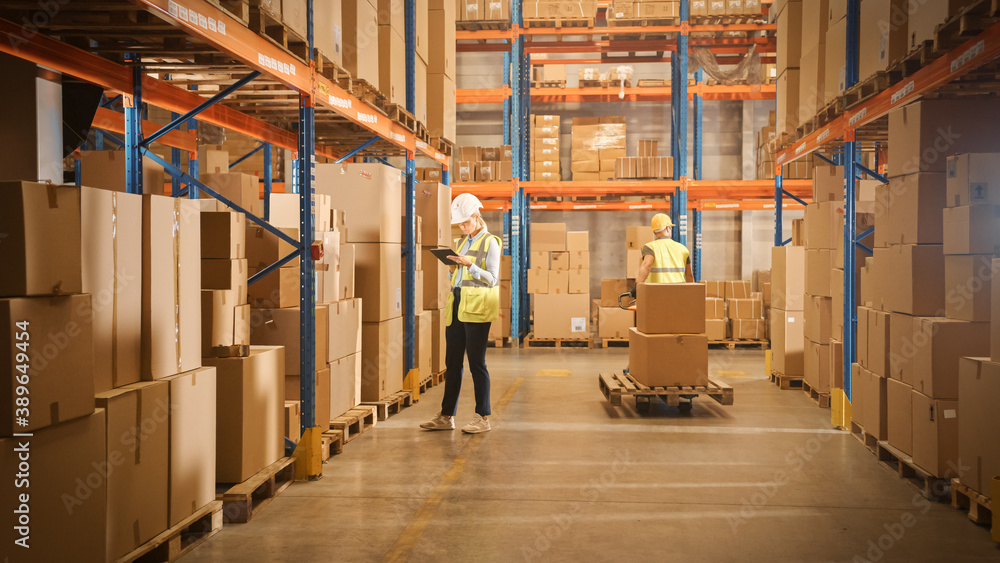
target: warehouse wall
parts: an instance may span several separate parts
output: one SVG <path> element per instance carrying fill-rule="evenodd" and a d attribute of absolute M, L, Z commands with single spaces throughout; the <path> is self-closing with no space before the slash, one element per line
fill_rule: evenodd
<path fill-rule="evenodd" d="M 773 244 L 773 212 L 712 211 L 703 213 L 702 242 L 703 255 L 702 279 L 750 279 L 753 271 L 770 268 L 770 249 Z M 775 101 L 736 102 L 705 102 L 703 114 L 703 178 L 707 180 L 737 180 L 754 178 L 755 132 L 767 124 L 769 112 L 775 109 Z M 648 224 L 653 212 L 556 212 L 534 211 L 532 222 L 566 222 L 568 230 L 589 230 L 591 234 L 591 293 L 598 294 L 602 277 L 625 276 L 625 226 Z M 532 103 L 531 113 L 562 116 L 561 147 L 571 147 L 571 119 L 575 116 L 626 115 L 627 153 L 636 154 L 639 139 L 659 139 L 661 154 L 670 154 L 670 104 L 666 102 L 607 102 L 603 103 Z M 493 146 L 502 144 L 502 104 L 463 104 L 458 107 L 457 145 Z M 457 88 L 497 88 L 502 86 L 502 55 L 495 53 L 462 53 L 457 58 Z M 662 64 L 634 64 L 633 81 L 643 78 L 669 78 L 669 66 Z M 693 119 L 688 118 L 688 173 L 693 176 Z M 501 215 L 497 213 L 485 216 L 493 232 L 502 234 Z M 567 65 L 567 87 L 576 87 L 578 65 Z M 800 211 L 784 213 L 786 238 L 791 231 L 791 219 L 803 217 Z M 569 179 L 570 151 L 565 149 L 561 154 L 564 179 Z M 694 234 L 689 237 L 689 247 L 693 249 Z M 599 65 L 603 70 L 610 69 L 612 64 Z"/>

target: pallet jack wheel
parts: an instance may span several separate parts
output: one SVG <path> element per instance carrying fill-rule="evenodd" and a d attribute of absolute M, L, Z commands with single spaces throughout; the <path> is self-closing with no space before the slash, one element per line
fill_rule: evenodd
<path fill-rule="evenodd" d="M 680 413 L 684 414 L 688 414 L 692 411 L 693 407 L 693 402 L 689 400 L 685 402 L 680 402 L 678 405 L 678 409 Z"/>

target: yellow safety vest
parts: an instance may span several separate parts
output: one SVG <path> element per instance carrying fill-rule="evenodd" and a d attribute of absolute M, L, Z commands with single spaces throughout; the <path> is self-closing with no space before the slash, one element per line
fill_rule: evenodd
<path fill-rule="evenodd" d="M 460 270 L 464 273 L 458 285 L 461 293 L 458 315 L 459 320 L 463 322 L 480 323 L 496 321 L 499 317 L 499 309 L 500 297 L 499 285 L 491 285 L 485 280 L 478 280 L 471 273 L 468 268 L 456 267 L 451 279 L 451 287 L 454 288 Z M 502 248 L 502 244 L 499 238 L 487 232 L 475 241 L 465 255 L 477 266 L 485 270 L 488 251 L 488 240 L 494 240 L 498 248 Z M 451 326 L 454 303 L 454 292 L 450 291 L 447 299 L 446 312 L 446 326 Z M 460 252 L 468 237 L 464 237 L 458 241 L 455 251 Z"/>
<path fill-rule="evenodd" d="M 654 253 L 654 261 L 646 283 L 686 283 L 685 273 L 689 255 L 687 247 L 668 238 L 661 238 L 646 244 Z"/>

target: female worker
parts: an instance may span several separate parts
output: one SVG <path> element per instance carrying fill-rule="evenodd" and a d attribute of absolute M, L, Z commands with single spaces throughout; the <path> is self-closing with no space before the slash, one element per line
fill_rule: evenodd
<path fill-rule="evenodd" d="M 446 375 L 445 390 L 440 413 L 428 422 L 421 424 L 421 428 L 432 430 L 450 430 L 455 428 L 454 420 L 463 376 L 464 356 L 467 355 L 475 389 L 476 417 L 461 430 L 467 433 L 481 433 L 491 430 L 488 418 L 491 413 L 490 400 L 490 382 L 485 357 L 491 321 L 499 319 L 499 270 L 502 248 L 501 240 L 488 232 L 480 213 L 483 204 L 473 195 L 466 193 L 455 198 L 451 207 L 451 223 L 459 225 L 463 235 L 455 249 L 459 255 L 450 257 L 457 265 L 452 276 L 451 290 L 446 307 Z"/>

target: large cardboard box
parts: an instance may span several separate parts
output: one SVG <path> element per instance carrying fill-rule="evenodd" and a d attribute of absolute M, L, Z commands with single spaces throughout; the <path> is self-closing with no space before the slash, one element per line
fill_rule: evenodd
<path fill-rule="evenodd" d="M 93 355 L 93 336 L 90 318 L 86 315 L 91 307 L 91 296 L 84 294 L 62 296 L 11 298 L 0 299 L 0 342 L 5 343 L 0 351 L 0 436 L 33 431 L 92 413 L 95 381 Z M 30 391 L 29 411 L 26 416 L 16 399 L 25 396 L 25 391 Z M 20 418 L 27 418 L 26 424 L 17 424 Z"/>
<path fill-rule="evenodd" d="M 958 359 L 966 356 L 979 357 L 986 356 L 989 351 L 989 325 L 985 323 L 974 323 L 943 318 L 927 318 L 917 317 L 914 322 L 916 353 L 911 364 L 914 390 L 935 399 L 958 399 Z"/>
<path fill-rule="evenodd" d="M 269 266 L 291 253 L 296 248 L 264 228 L 253 224 L 248 224 L 245 232 L 246 254 L 247 263 L 249 268 L 258 270 Z M 299 234 L 298 229 L 279 228 L 278 230 L 295 241 L 299 241 Z M 283 268 L 299 268 L 299 260 L 292 260 L 281 267 Z"/>
<path fill-rule="evenodd" d="M 422 220 L 422 244 L 426 246 L 451 247 L 450 207 L 451 199 L 451 190 L 449 186 L 443 184 L 426 182 L 419 184 L 415 194 L 416 200 L 416 211 Z"/>
<path fill-rule="evenodd" d="M 945 310 L 944 295 L 944 258 L 941 245 L 898 245 L 889 247 L 891 276 L 887 279 L 886 296 L 890 310 L 917 316 L 938 316 Z"/>
<path fill-rule="evenodd" d="M 431 137 L 439 137 L 450 140 L 456 139 L 456 108 L 457 98 L 456 87 L 454 79 L 448 75 L 429 72 L 427 76 L 427 97 L 428 101 L 427 114 L 427 128 Z"/>
<path fill-rule="evenodd" d="M 767 325 L 765 320 L 761 319 L 737 319 L 731 320 L 732 339 L 757 340 L 766 338 L 766 331 Z"/>
<path fill-rule="evenodd" d="M 834 264 L 833 255 L 833 251 L 824 249 L 822 250 L 807 250 L 805 253 L 805 268 L 806 272 L 805 289 L 806 294 L 817 296 L 832 297 L 833 294 L 832 289 L 833 281 L 832 268 Z"/>
<path fill-rule="evenodd" d="M 329 317 L 328 344 L 328 350 L 329 362 L 360 352 L 362 348 L 361 328 L 363 303 L 361 299 L 351 299 L 327 304 Z"/>
<path fill-rule="evenodd" d="M 619 307 L 618 299 L 622 294 L 630 292 L 635 285 L 635 281 L 625 278 L 617 278 L 613 279 L 602 279 L 601 284 L 601 307 Z"/>
<path fill-rule="evenodd" d="M 632 279 L 637 278 L 642 258 L 641 255 L 641 250 L 637 249 L 626 249 L 626 278 Z"/>
<path fill-rule="evenodd" d="M 92 296 L 88 312 L 93 324 L 95 393 L 139 381 L 141 360 L 142 268 L 142 203 L 141 196 L 83 187 L 80 191 L 81 225 L 81 240 L 82 292 Z"/>
<path fill-rule="evenodd" d="M 216 483 L 240 483 L 283 456 L 284 451 L 283 432 L 283 406 L 285 382 L 284 368 L 286 350 L 280 346 L 251 346 L 249 358 L 206 358 L 203 363 L 216 369 Z"/>
<path fill-rule="evenodd" d="M 773 247 L 771 252 L 772 262 L 772 286 L 771 291 L 773 308 L 794 311 L 804 309 L 805 278 L 805 247 L 782 246 L 784 247 Z"/>
<path fill-rule="evenodd" d="M 248 345 L 249 341 L 250 306 L 246 304 L 240 304 L 235 290 L 203 290 L 201 294 L 202 300 L 201 320 L 202 318 L 201 345 L 202 357 L 211 356 L 212 347 L 221 346 Z"/>
<path fill-rule="evenodd" d="M 332 208 L 345 211 L 348 240 L 341 242 L 360 243 L 403 243 L 400 218 L 403 212 L 401 205 L 401 176 L 399 170 L 382 164 L 364 164 L 345 163 L 341 164 L 317 164 L 315 168 L 315 193 L 330 195 Z"/>
<path fill-rule="evenodd" d="M 974 322 L 989 322 L 991 305 L 991 281 L 993 277 L 992 255 L 948 255 L 944 256 L 945 270 L 945 316 L 949 318 Z"/>
<path fill-rule="evenodd" d="M 534 328 L 534 336 L 538 338 L 562 338 L 569 339 L 588 338 L 590 334 L 590 294 L 567 294 L 563 295 L 545 294 L 533 296 Z"/>
<path fill-rule="evenodd" d="M 806 304 L 807 307 L 804 313 L 804 336 L 813 342 L 822 343 L 829 341 L 832 335 L 831 324 L 833 312 L 832 303 L 832 299 L 827 297 L 813 296 L 808 296 Z"/>
<path fill-rule="evenodd" d="M 168 419 L 170 410 L 168 384 L 164 381 L 141 383 L 96 394 L 96 406 L 105 411 L 106 421 L 107 463 L 112 469 L 107 478 L 107 527 L 106 532 L 109 560 L 115 560 L 129 553 L 167 528 L 168 512 L 168 478 L 167 474 L 169 435 Z"/>
<path fill-rule="evenodd" d="M 340 297 L 341 247 L 340 243 L 341 233 L 336 231 L 327 231 L 323 232 L 315 232 L 313 241 L 323 246 L 323 257 L 319 260 L 314 262 L 316 277 L 315 288 L 316 302 L 323 303 L 339 301 Z M 351 270 L 353 275 L 353 266 Z"/>
<path fill-rule="evenodd" d="M 432 349 L 433 339 L 433 321 L 431 311 L 424 311 L 416 315 L 415 322 L 415 333 L 414 337 L 415 349 L 415 367 L 419 369 L 420 377 L 423 378 L 432 374 L 432 367 L 433 353 Z M 493 323 L 498 325 L 503 323 Z"/>
<path fill-rule="evenodd" d="M 444 309 L 432 310 L 432 373 L 442 373 L 445 369 L 446 347 L 446 331 Z"/>
<path fill-rule="evenodd" d="M 851 366 L 850 378 L 851 376 L 851 422 L 864 428 L 866 423 L 865 416 L 866 413 L 868 396 L 866 379 L 871 375 L 858 363 L 853 363 Z"/>
<path fill-rule="evenodd" d="M 527 271 L 527 292 L 533 294 L 548 294 L 550 291 L 550 270 L 546 269 L 532 268 Z"/>
<path fill-rule="evenodd" d="M 245 259 L 238 260 L 220 259 L 203 259 L 201 263 L 201 288 L 211 290 L 235 290 L 240 297 L 240 301 L 245 301 L 247 294 L 247 263 Z"/>
<path fill-rule="evenodd" d="M 599 307 L 598 333 L 600 338 L 617 339 L 627 339 L 629 336 L 629 330 L 635 326 L 635 312 L 617 307 Z"/>
<path fill-rule="evenodd" d="M 799 311 L 786 311 L 779 309 L 771 309 L 770 328 L 772 351 L 772 367 L 776 372 L 786 375 L 804 375 L 804 330 L 803 313 Z"/>
<path fill-rule="evenodd" d="M 0 186 L 0 224 L 5 235 L 0 246 L 0 260 L 7 264 L 5 274 L 0 277 L 0 296 L 50 295 L 80 293 L 82 289 L 81 262 L 81 191 L 75 188 L 25 182 L 2 182 Z"/>
<path fill-rule="evenodd" d="M 778 48 L 777 64 L 779 75 L 789 68 L 797 68 L 802 54 L 802 2 L 789 2 L 777 17 L 777 32 Z"/>
<path fill-rule="evenodd" d="M 314 387 L 316 398 L 314 416 L 315 416 L 314 425 L 324 431 L 329 428 L 333 417 L 331 406 L 332 393 L 331 388 L 332 381 L 330 364 L 324 367 L 315 369 Z M 285 376 L 284 381 L 284 401 L 301 401 L 301 376 Z M 338 416 L 344 411 L 339 411 Z"/>
<path fill-rule="evenodd" d="M 799 68 L 790 68 L 777 76 L 777 115 L 776 128 L 779 133 L 793 133 L 805 116 L 800 116 L 800 81 L 801 77 Z"/>
<path fill-rule="evenodd" d="M 346 244 L 341 244 L 340 251 L 338 269 L 339 267 L 339 281 L 338 300 L 343 300 L 350 299 L 355 297 L 356 276 L 356 250 L 354 245 Z"/>
<path fill-rule="evenodd" d="M 196 201 L 146 194 L 143 198 L 142 258 L 142 379 L 151 380 L 192 370 L 200 366 L 201 335 L 200 210 Z"/>
<path fill-rule="evenodd" d="M 107 465 L 106 422 L 105 410 L 101 409 L 86 416 L 34 432 L 29 445 L 30 478 L 17 478 L 22 462 L 18 449 L 25 438 L 0 438 L 0 448 L 6 453 L 0 457 L 0 468 L 8 477 L 0 487 L 7 504 L 0 519 L 0 539 L 5 547 L 5 553 L 18 556 L 16 560 L 43 563 L 70 559 L 75 562 L 102 563 L 110 560 L 106 532 L 108 521 L 107 502 L 108 484 L 98 469 Z M 79 483 L 89 477 L 93 484 Z M 16 539 L 25 543 L 28 548 L 15 543 Z M 21 502 L 23 495 L 29 502 Z"/>
<path fill-rule="evenodd" d="M 400 33 L 403 27 L 395 28 L 388 25 L 379 25 L 378 36 L 379 77 L 378 82 L 380 91 L 391 103 L 406 106 L 406 95 L 405 42 Z"/>
<path fill-rule="evenodd" d="M 636 325 L 639 331 L 649 334 L 697 334 L 705 332 L 705 285 L 698 283 L 670 284 L 653 284 L 645 283 L 637 285 L 637 302 Z"/>
<path fill-rule="evenodd" d="M 646 334 L 633 327 L 629 334 L 629 372 L 639 382 L 651 387 L 666 386 L 687 386 L 708 385 L 708 375 L 707 337 L 703 334 Z"/>
<path fill-rule="evenodd" d="M 362 386 L 361 401 L 377 401 L 401 390 L 403 382 L 403 321 L 401 317 L 378 323 L 363 323 L 362 334 L 363 341 L 361 359 Z"/>
<path fill-rule="evenodd" d="M 813 203 L 806 206 L 805 215 L 806 237 L 806 247 L 811 250 L 836 248 L 836 224 L 843 221 L 842 214 L 837 211 L 842 206 L 842 202 L 828 201 Z"/>
<path fill-rule="evenodd" d="M 919 8 L 911 11 L 908 22 L 908 27 L 910 38 L 910 48 L 918 46 L 925 41 L 935 39 L 935 31 L 938 25 L 943 24 L 949 17 L 957 14 L 960 9 L 973 3 L 972 0 L 938 0 L 919 4 Z M 990 491 L 984 491 L 987 495 Z"/>
<path fill-rule="evenodd" d="M 329 365 L 330 377 L 330 393 L 329 400 L 331 417 L 336 418 L 357 405 L 361 400 L 361 354 L 357 353 L 349 356 L 332 361 Z"/>
<path fill-rule="evenodd" d="M 894 177 L 890 180 L 884 212 L 888 215 L 883 233 L 878 233 L 883 245 L 900 244 L 940 244 L 942 240 L 942 209 L 945 205 L 944 175 L 939 173 L 920 173 L 899 177 Z M 883 227 L 884 222 L 880 221 L 877 230 Z"/>
<path fill-rule="evenodd" d="M 907 54 L 909 50 L 908 23 L 908 0 L 862 0 L 861 5 L 860 26 L 859 77 L 862 81 L 880 71 L 886 70 L 889 64 Z"/>
<path fill-rule="evenodd" d="M 996 446 L 996 440 L 1000 432 L 1000 419 L 995 404 L 1000 395 L 1000 364 L 992 362 L 987 358 L 968 358 L 959 359 L 959 389 L 958 402 L 961 407 L 962 415 L 959 421 L 958 442 L 958 452 L 964 470 L 958 476 L 962 484 L 984 494 L 988 494 L 992 476 L 1000 475 L 1000 450 Z"/>
<path fill-rule="evenodd" d="M 866 368 L 869 365 L 868 360 L 869 338 L 868 332 L 869 328 L 869 315 L 871 310 L 866 307 L 858 306 L 856 315 L 856 360 L 859 365 Z"/>
<path fill-rule="evenodd" d="M 889 360 L 887 377 L 904 382 L 912 387 L 915 380 L 913 363 L 917 353 L 916 341 L 919 328 L 918 318 L 903 313 L 891 313 L 890 318 Z M 921 333 L 920 338 L 924 338 Z"/>
<path fill-rule="evenodd" d="M 805 338 L 804 343 L 804 378 L 818 393 L 829 393 L 831 384 L 829 344 L 822 344 L 813 342 Z"/>
<path fill-rule="evenodd" d="M 451 273 L 449 268 L 432 256 L 429 257 L 425 256 L 423 295 L 423 307 L 425 310 L 436 309 L 444 307 L 446 303 L 448 295 L 451 291 Z"/>
<path fill-rule="evenodd" d="M 889 378 L 886 382 L 887 424 L 887 439 L 890 445 L 908 455 L 912 455 L 913 433 L 912 388 L 905 383 Z"/>
<path fill-rule="evenodd" d="M 120 192 L 126 192 L 126 183 L 125 152 L 120 150 L 106 150 L 104 151 L 81 151 L 81 185 L 96 188 Z M 150 159 L 144 158 L 142 162 L 142 177 L 143 192 L 161 195 L 165 195 L 165 182 L 167 178 L 163 168 Z"/>
<path fill-rule="evenodd" d="M 945 208 L 943 212 L 943 253 L 956 255 L 965 254 L 996 254 L 1000 252 L 1000 207 L 988 204 Z"/>
<path fill-rule="evenodd" d="M 228 211 L 203 211 L 200 216 L 201 220 L 201 259 L 241 259 L 246 258 L 246 230 L 247 222 L 244 214 Z M 119 199 L 114 203 L 118 206 L 123 205 L 124 200 L 119 194 Z M 127 196 L 135 199 L 138 196 Z M 84 214 L 85 220 L 88 215 Z"/>
<path fill-rule="evenodd" d="M 1000 153 L 978 153 L 974 154 L 960 154 L 948 158 L 946 179 L 947 195 L 947 206 L 954 207 L 977 204 L 985 204 L 1000 205 L 1000 184 L 996 180 L 1000 175 Z"/>
<path fill-rule="evenodd" d="M 218 173 L 214 174 L 201 174 L 198 179 L 205 185 L 240 207 L 259 217 L 263 217 L 263 202 L 260 198 L 260 187 L 258 178 L 254 175 L 238 173 Z M 202 199 L 208 199 L 213 197 L 205 193 L 201 193 Z"/>
<path fill-rule="evenodd" d="M 914 390 L 912 394 L 912 455 L 913 463 L 934 476 L 951 477 L 955 476 L 956 469 L 963 466 L 959 458 L 959 404 L 957 400 L 943 400 L 930 397 Z"/>
<path fill-rule="evenodd" d="M 363 313 L 363 322 L 382 322 L 402 315 L 402 302 L 401 253 L 399 244 L 359 243 L 355 244 L 356 274 L 357 281 L 356 294 L 364 301 Z M 426 289 L 424 299 L 424 307 L 428 306 Z M 425 278 L 425 285 L 430 281 Z"/>
<path fill-rule="evenodd" d="M 864 392 L 866 397 L 864 407 L 865 430 L 880 440 L 888 440 L 887 378 L 879 376 L 863 369 L 866 376 Z"/>
<path fill-rule="evenodd" d="M 640 226 L 626 226 L 626 249 L 639 250 L 646 244 L 654 240 L 655 236 L 650 227 L 645 225 Z"/>
<path fill-rule="evenodd" d="M 378 13 L 375 6 L 366 0 L 342 0 L 343 47 L 343 67 L 357 79 L 363 79 L 377 89 L 379 85 L 379 71 L 378 26 L 379 22 Z"/>
<path fill-rule="evenodd" d="M 202 367 L 165 378 L 170 389 L 170 433 L 168 487 L 169 498 L 168 525 L 174 526 L 203 506 L 215 499 L 216 459 L 217 384 L 215 367 Z"/>
<path fill-rule="evenodd" d="M 751 320 L 763 318 L 763 303 L 761 299 L 751 298 L 733 298 L 725 300 L 729 318 L 734 319 Z"/>
<path fill-rule="evenodd" d="M 892 177 L 920 172 L 945 172 L 947 157 L 966 152 L 1000 152 L 1000 139 L 981 124 L 1000 119 L 1000 102 L 993 100 L 922 100 L 892 111 L 889 115 L 889 136 L 896 140 L 889 148 L 888 161 L 894 163 L 889 171 Z M 930 2 L 912 14 L 910 20 L 911 25 L 917 13 L 924 15 Z"/>
<path fill-rule="evenodd" d="M 300 302 L 300 295 L 301 277 L 297 259 L 292 261 L 297 265 L 290 267 L 283 267 L 271 272 L 248 287 L 247 300 L 256 308 L 285 308 L 297 306 Z M 255 276 L 261 269 L 251 267 L 248 271 L 249 278 Z"/>
<path fill-rule="evenodd" d="M 445 75 L 453 79 L 455 77 L 456 45 L 455 4 L 450 2 L 444 2 L 445 9 L 441 10 L 429 10 L 428 15 L 428 33 L 429 41 L 427 67 L 428 73 Z"/>
<path fill-rule="evenodd" d="M 706 298 L 705 303 L 705 316 L 706 320 L 726 319 L 726 300 L 719 298 Z"/>
<path fill-rule="evenodd" d="M 835 22 L 830 22 L 826 35 L 825 45 L 824 82 L 825 101 L 828 103 L 844 92 L 846 81 L 846 67 L 847 21 L 846 17 Z"/>
<path fill-rule="evenodd" d="M 716 342 L 726 340 L 730 338 L 729 327 L 729 323 L 728 319 L 723 318 L 721 319 L 706 319 L 706 335 L 709 342 Z"/>
<path fill-rule="evenodd" d="M 344 33 L 341 4 L 333 2 L 315 2 L 313 7 L 314 15 L 314 37 L 315 45 L 322 55 L 328 58 L 335 64 L 342 67 L 344 66 L 343 56 L 344 52 L 343 46 Z"/>
<path fill-rule="evenodd" d="M 251 328 L 250 341 L 252 345 L 271 346 L 285 346 L 284 363 L 284 375 L 300 375 L 301 364 L 300 341 L 301 314 L 299 306 L 287 308 L 252 309 L 250 324 Z M 329 310 L 328 305 L 316 305 L 315 310 L 315 366 L 324 366 L 327 362 L 329 340 L 327 334 L 330 323 L 328 316 Z"/>
<path fill-rule="evenodd" d="M 888 313 L 880 311 L 871 311 L 869 315 L 869 326 L 868 330 L 869 340 L 868 362 L 869 368 L 875 375 L 886 377 L 890 376 L 890 355 L 891 351 L 890 324 L 892 316 Z"/>
<path fill-rule="evenodd" d="M 566 245 L 566 225 L 563 223 L 532 223 L 531 228 L 531 251 L 536 252 L 563 252 L 567 250 Z"/>

